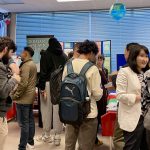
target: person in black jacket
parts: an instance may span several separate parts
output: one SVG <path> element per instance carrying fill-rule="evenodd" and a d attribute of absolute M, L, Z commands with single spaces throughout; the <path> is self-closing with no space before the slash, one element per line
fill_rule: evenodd
<path fill-rule="evenodd" d="M 49 41 L 49 45 L 46 51 L 41 55 L 40 66 L 40 75 L 39 82 L 40 96 L 41 108 L 43 127 L 43 131 L 42 135 L 37 138 L 37 142 L 38 141 L 52 142 L 52 138 L 50 135 L 50 131 L 52 127 L 55 131 L 54 142 L 55 145 L 60 145 L 60 140 L 61 142 L 60 135 L 62 128 L 62 124 L 59 119 L 58 110 L 58 105 L 52 105 L 50 95 L 51 95 L 50 90 L 50 81 L 49 83 L 51 73 L 57 68 L 61 65 L 63 66 L 65 65 L 67 61 L 67 57 L 63 51 L 61 45 L 56 38 L 50 38 Z"/>

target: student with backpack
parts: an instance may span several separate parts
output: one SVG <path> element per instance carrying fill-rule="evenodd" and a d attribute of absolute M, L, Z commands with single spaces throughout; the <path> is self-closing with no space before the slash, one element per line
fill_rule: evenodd
<path fill-rule="evenodd" d="M 59 42 L 56 38 L 50 38 L 48 43 L 49 45 L 46 51 L 41 55 L 40 66 L 40 73 L 39 84 L 40 94 L 41 110 L 43 126 L 43 131 L 41 136 L 37 137 L 37 141 L 50 143 L 54 142 L 55 145 L 59 147 L 61 139 L 60 134 L 61 132 L 63 127 L 61 122 L 60 121 L 58 111 L 58 105 L 53 105 L 52 100 L 52 99 L 55 95 L 57 97 L 59 91 L 58 90 L 56 85 L 59 84 L 57 79 L 53 81 L 53 85 L 51 85 L 51 77 L 53 73 L 57 70 L 59 70 L 61 74 L 61 72 L 58 68 L 61 66 L 62 67 L 66 64 L 67 60 L 67 56 L 65 55 Z M 53 138 L 52 137 L 50 134 L 52 127 L 54 128 L 55 134 Z"/>
<path fill-rule="evenodd" d="M 92 63 L 91 62 L 95 61 L 97 52 L 98 54 L 98 48 L 95 42 L 87 40 L 84 41 L 84 42 L 80 44 L 78 52 L 80 54 L 79 57 L 74 59 L 66 64 L 66 65 L 64 69 L 62 80 L 63 79 L 61 86 L 60 98 L 59 111 L 60 119 L 62 122 L 68 124 L 66 125 L 65 140 L 65 150 L 75 150 L 75 146 L 78 139 L 78 141 L 80 150 L 93 150 L 95 142 L 97 129 L 97 113 L 98 115 L 96 101 L 100 99 L 102 97 L 103 91 L 100 86 L 101 84 L 101 79 L 98 68 Z"/>

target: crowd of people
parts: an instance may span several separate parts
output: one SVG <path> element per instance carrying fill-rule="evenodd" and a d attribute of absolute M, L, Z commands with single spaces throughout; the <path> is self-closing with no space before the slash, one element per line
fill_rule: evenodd
<path fill-rule="evenodd" d="M 73 51 L 67 56 L 62 49 L 61 45 L 56 38 L 50 38 L 48 43 L 49 45 L 47 50 L 41 50 L 40 69 L 40 73 L 37 79 L 37 70 L 36 65 L 33 61 L 34 50 L 30 47 L 24 47 L 21 56 L 22 62 L 19 67 L 16 65 L 12 58 L 12 54 L 16 51 L 16 44 L 8 37 L 1 37 L 0 40 L 0 148 L 2 150 L 5 143 L 8 132 L 6 113 L 11 106 L 13 101 L 16 101 L 17 119 L 21 131 L 20 136 L 20 141 L 18 146 L 18 150 L 34 149 L 35 141 L 40 142 L 53 143 L 57 146 L 59 146 L 61 142 L 61 133 L 65 125 L 65 150 L 75 150 L 76 144 L 78 141 L 78 150 L 93 150 L 95 145 L 99 146 L 104 143 L 98 137 L 99 128 L 101 123 L 100 117 L 105 114 L 106 110 L 108 91 L 104 86 L 109 82 L 108 71 L 104 66 L 105 57 L 99 53 L 98 47 L 94 41 L 86 40 L 80 43 L 76 43 Z M 124 52 L 127 63 L 111 78 L 114 88 L 115 86 L 118 103 L 118 108 L 113 140 L 115 150 L 150 150 L 150 130 L 144 125 L 145 121 L 145 117 L 149 109 L 150 103 L 150 96 L 149 90 L 150 86 L 149 81 L 150 77 L 149 62 L 149 52 L 148 48 L 137 43 L 128 43 Z M 89 104 L 88 111 L 80 123 L 74 123 L 70 122 L 63 124 L 61 114 L 63 105 L 67 105 L 75 110 L 76 99 L 70 98 L 70 102 L 68 102 L 69 97 L 73 96 L 73 91 L 75 85 L 72 89 L 68 86 L 65 87 L 72 95 L 68 95 L 67 100 L 63 98 L 62 94 L 64 91 L 60 91 L 61 107 L 59 104 L 55 105 L 51 102 L 51 96 L 52 94 L 50 88 L 50 75 L 61 66 L 63 67 L 63 71 L 61 80 L 67 82 L 66 77 L 69 81 L 68 75 L 71 65 L 72 72 L 70 76 L 72 78 L 80 79 L 79 76 L 84 69 L 85 75 L 87 93 L 86 98 L 89 100 L 84 104 Z M 35 126 L 33 110 L 33 104 L 35 97 L 35 92 L 37 81 L 40 95 L 40 108 L 43 126 L 42 134 L 35 138 Z M 82 108 L 87 108 L 88 107 L 83 105 L 79 107 L 81 114 Z M 90 64 L 89 68 L 85 71 L 85 66 Z M 54 132 L 54 136 L 51 135 L 51 128 Z M 68 116 L 72 114 L 66 113 L 64 117 Z M 82 90 L 82 86 L 78 89 Z M 76 110 L 74 113 L 78 113 Z"/>

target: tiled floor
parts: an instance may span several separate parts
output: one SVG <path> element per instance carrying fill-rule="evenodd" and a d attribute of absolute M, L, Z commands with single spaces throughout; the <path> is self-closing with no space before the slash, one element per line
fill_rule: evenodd
<path fill-rule="evenodd" d="M 17 150 L 19 139 L 19 135 L 20 137 L 19 132 L 20 132 L 19 129 L 17 122 L 13 121 L 12 121 L 10 122 L 9 123 L 9 132 L 6 143 L 5 144 L 4 150 Z M 65 141 L 64 137 L 64 133 L 62 133 L 61 138 L 62 136 L 61 145 L 56 147 L 53 143 L 48 143 L 50 144 L 44 143 L 36 143 L 35 148 L 36 146 L 36 150 L 64 150 L 65 144 L 64 139 Z M 100 137 L 100 139 L 105 143 L 101 146 L 96 146 L 94 150 L 109 150 L 109 138 L 107 137 Z M 40 134 L 42 130 L 36 125 L 36 136 Z"/>

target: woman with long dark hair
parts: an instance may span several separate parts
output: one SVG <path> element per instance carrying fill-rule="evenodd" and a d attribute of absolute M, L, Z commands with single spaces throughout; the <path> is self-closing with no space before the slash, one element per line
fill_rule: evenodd
<path fill-rule="evenodd" d="M 149 58 L 148 59 L 149 53 L 148 49 L 144 46 L 138 45 L 134 46 L 133 46 L 131 51 L 130 52 L 128 60 L 128 67 L 122 68 L 119 71 L 116 84 L 117 86 L 116 90 L 117 94 L 117 98 L 119 102 L 118 115 L 118 120 L 120 127 L 123 131 L 123 133 L 125 144 L 123 150 L 147 150 L 145 142 L 146 143 L 143 139 L 144 130 L 143 121 L 142 111 L 141 106 L 142 108 L 141 101 L 141 85 L 143 80 L 144 74 L 144 72 L 148 70 L 149 68 L 148 64 Z"/>

